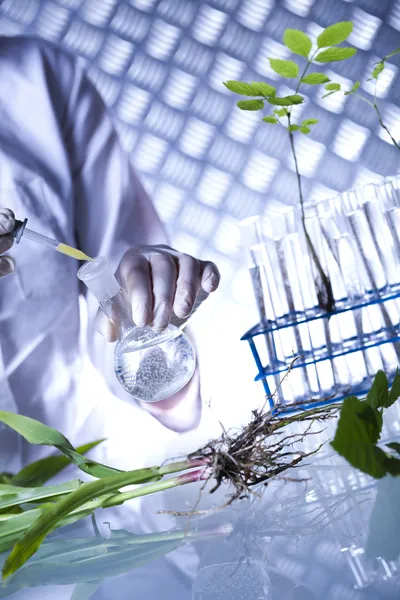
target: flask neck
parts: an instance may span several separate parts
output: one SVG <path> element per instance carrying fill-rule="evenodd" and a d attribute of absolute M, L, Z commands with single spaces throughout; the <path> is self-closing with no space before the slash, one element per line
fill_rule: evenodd
<path fill-rule="evenodd" d="M 123 339 L 129 331 L 136 327 L 132 317 L 131 309 L 127 298 L 122 288 L 119 292 L 109 299 L 100 303 L 101 308 L 110 319 L 120 323 L 120 339 Z"/>

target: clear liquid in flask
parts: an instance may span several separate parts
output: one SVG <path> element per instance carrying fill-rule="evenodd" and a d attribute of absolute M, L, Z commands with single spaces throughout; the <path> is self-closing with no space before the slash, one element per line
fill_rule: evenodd
<path fill-rule="evenodd" d="M 194 373 L 196 361 L 193 347 L 187 336 L 171 324 L 163 334 L 157 334 L 148 327 L 137 327 L 129 332 L 127 336 L 117 344 L 115 351 L 115 373 L 119 382 L 128 393 L 136 399 L 145 402 L 157 402 L 173 395 L 182 389 L 190 380 Z"/>

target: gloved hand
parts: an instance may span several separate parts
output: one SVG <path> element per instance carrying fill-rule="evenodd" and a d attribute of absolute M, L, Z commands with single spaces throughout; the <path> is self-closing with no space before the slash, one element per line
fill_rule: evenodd
<path fill-rule="evenodd" d="M 116 275 L 127 294 L 132 307 L 132 318 L 136 325 L 141 326 L 150 325 L 155 331 L 160 332 L 167 327 L 174 313 L 178 318 L 183 319 L 189 316 L 192 310 L 199 293 L 205 297 L 217 289 L 220 279 L 220 274 L 215 264 L 211 262 L 199 260 L 189 255 L 181 253 L 166 245 L 145 246 L 141 245 L 128 250 L 121 260 Z M 108 341 L 112 342 L 118 340 L 119 330 L 119 324 L 109 320 L 100 308 L 96 316 L 95 327 Z"/>
<path fill-rule="evenodd" d="M 12 273 L 15 269 L 15 262 L 11 257 L 3 255 L 3 253 L 8 251 L 12 247 L 14 242 L 13 237 L 10 233 L 14 228 L 15 224 L 15 217 L 12 210 L 5 208 L 0 208 L 0 278 Z"/>

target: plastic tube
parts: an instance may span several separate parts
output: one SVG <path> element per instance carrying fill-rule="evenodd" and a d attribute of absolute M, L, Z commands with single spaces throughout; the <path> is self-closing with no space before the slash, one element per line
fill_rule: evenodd
<path fill-rule="evenodd" d="M 68 245 L 52 239 L 31 230 L 26 227 L 27 219 L 23 221 L 15 220 L 15 226 L 12 234 L 17 244 L 18 244 L 23 236 L 35 242 L 78 260 L 85 261 L 91 261 L 92 259 L 87 255 L 81 251 Z"/>

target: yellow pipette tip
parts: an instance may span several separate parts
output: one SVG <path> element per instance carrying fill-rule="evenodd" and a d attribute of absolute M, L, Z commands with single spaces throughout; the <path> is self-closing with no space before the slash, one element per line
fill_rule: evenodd
<path fill-rule="evenodd" d="M 57 246 L 56 250 L 59 252 L 76 259 L 78 260 L 85 261 L 90 261 L 93 259 L 91 258 L 81 251 L 77 249 L 62 243 L 61 243 Z"/>

